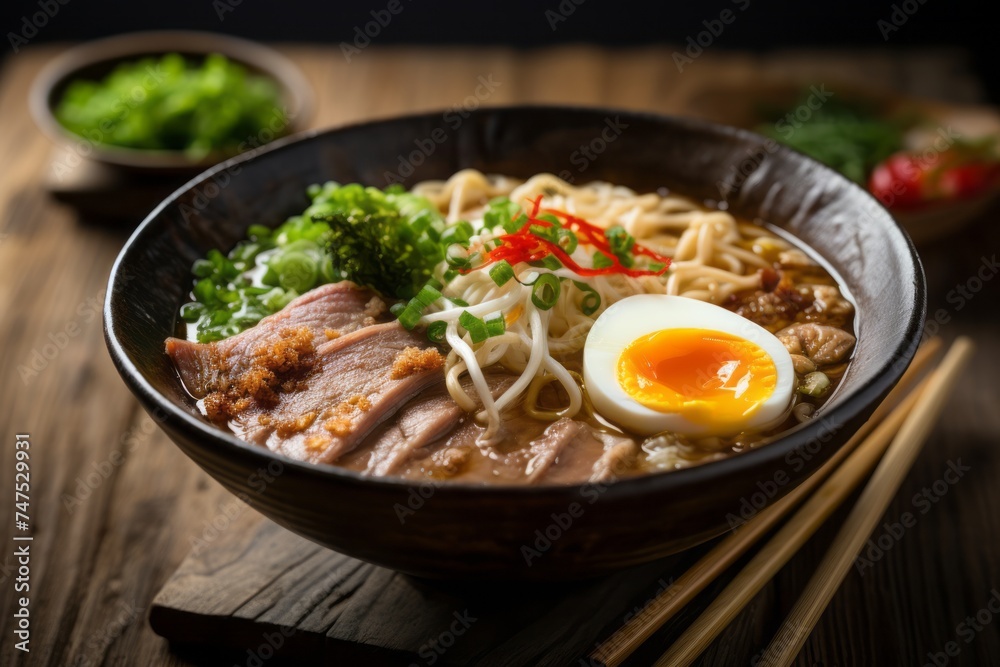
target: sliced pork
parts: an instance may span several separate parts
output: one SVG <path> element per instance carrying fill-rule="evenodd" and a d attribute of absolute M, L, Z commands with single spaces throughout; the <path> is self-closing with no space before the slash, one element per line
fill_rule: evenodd
<path fill-rule="evenodd" d="M 386 321 L 387 307 L 385 301 L 370 289 L 360 287 L 348 280 L 319 287 L 297 298 L 280 311 L 263 319 L 256 325 L 236 335 L 218 342 L 201 344 L 175 338 L 166 339 L 166 352 L 171 358 L 189 393 L 199 399 L 211 392 L 223 379 L 220 373 L 240 373 L 253 364 L 253 352 L 276 337 L 277 333 L 284 330 L 305 330 L 310 333 L 314 344 L 350 333 L 363 327 Z"/>

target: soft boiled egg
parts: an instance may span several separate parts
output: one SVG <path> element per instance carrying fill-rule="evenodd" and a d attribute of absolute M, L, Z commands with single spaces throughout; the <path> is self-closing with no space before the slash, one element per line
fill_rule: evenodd
<path fill-rule="evenodd" d="M 647 294 L 628 297 L 610 306 L 593 324 L 584 347 L 584 377 L 586 389 L 597 413 L 629 430 L 645 435 L 667 431 L 690 436 L 732 435 L 746 430 L 766 428 L 782 419 L 792 400 L 795 378 L 791 356 L 776 337 L 758 325 L 717 305 L 679 296 Z"/>

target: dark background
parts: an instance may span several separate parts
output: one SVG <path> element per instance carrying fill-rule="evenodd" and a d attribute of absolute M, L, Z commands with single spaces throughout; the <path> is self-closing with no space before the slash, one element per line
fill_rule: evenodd
<path fill-rule="evenodd" d="M 589 42 L 620 46 L 662 43 L 683 46 L 688 38 L 704 29 L 702 21 L 716 19 L 723 9 L 749 5 L 732 24 L 727 26 L 711 48 L 765 51 L 790 47 L 907 48 L 954 46 L 969 50 L 971 66 L 983 83 L 990 102 L 1000 102 L 1000 77 L 995 46 L 999 42 L 996 3 L 944 0 L 827 0 L 777 3 L 760 0 L 711 0 L 707 2 L 637 2 L 633 0 L 512 0 L 500 2 L 475 2 L 452 0 L 398 0 L 404 9 L 372 40 L 379 44 L 466 44 L 532 47 L 571 42 Z M 4 36 L 2 51 L 7 58 L 15 55 L 10 35 L 23 32 L 23 19 L 41 11 L 40 5 L 59 9 L 28 43 L 90 39 L 126 31 L 157 29 L 194 29 L 222 32 L 261 40 L 327 42 L 353 41 L 356 28 L 372 20 L 371 12 L 385 9 L 389 0 L 326 3 L 306 0 L 162 0 L 155 2 L 120 0 L 1 0 L 0 23 Z M 890 19 L 894 11 L 907 19 L 885 39 L 878 21 Z M 560 6 L 573 12 L 553 29 L 545 11 L 559 12 Z"/>

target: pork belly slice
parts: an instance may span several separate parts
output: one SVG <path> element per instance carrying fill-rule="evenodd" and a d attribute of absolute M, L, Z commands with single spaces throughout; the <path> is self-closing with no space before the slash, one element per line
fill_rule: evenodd
<path fill-rule="evenodd" d="M 290 329 L 309 330 L 315 343 L 344 335 L 385 320 L 387 304 L 373 291 L 348 281 L 318 287 L 295 299 L 280 311 L 263 319 L 256 325 L 232 337 L 216 342 L 202 344 L 169 337 L 166 342 L 166 352 L 171 358 L 187 391 L 197 398 L 202 398 L 225 382 L 225 376 L 244 372 L 252 364 L 254 351 L 275 341 L 281 332 Z"/>
<path fill-rule="evenodd" d="M 630 438 L 600 432 L 583 422 L 563 417 L 552 424 L 538 437 L 529 444 L 530 458 L 524 472 L 529 483 L 547 482 L 558 483 L 577 483 L 583 480 L 594 482 L 611 481 L 622 473 L 630 457 L 634 457 L 637 450 L 636 443 Z"/>
<path fill-rule="evenodd" d="M 333 463 L 342 455 L 352 450 L 378 425 L 395 414 L 404 404 L 421 391 L 444 382 L 443 357 L 423 336 L 405 330 L 396 321 L 367 327 L 317 346 L 307 371 L 290 390 L 279 391 L 272 405 L 256 405 L 237 414 L 229 421 L 229 426 L 238 437 L 247 441 L 264 444 L 271 449 L 295 459 L 316 463 Z"/>
<path fill-rule="evenodd" d="M 440 392 L 416 398 L 401 409 L 396 420 L 386 430 L 373 440 L 365 474 L 380 476 L 395 474 L 428 445 L 442 440 L 472 416 L 460 407 L 443 388 Z M 502 394 L 516 379 L 511 375 L 487 375 L 486 379 L 494 399 Z M 462 385 L 468 395 L 475 396 L 471 381 L 466 380 Z"/>

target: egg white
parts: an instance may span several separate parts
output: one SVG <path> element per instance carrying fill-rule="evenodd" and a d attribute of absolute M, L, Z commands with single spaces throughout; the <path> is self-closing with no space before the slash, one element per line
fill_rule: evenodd
<path fill-rule="evenodd" d="M 596 411 L 603 416 L 627 429 L 642 435 L 650 435 L 666 431 L 691 436 L 732 434 L 743 430 L 766 428 L 781 419 L 790 405 L 795 384 L 795 373 L 790 355 L 778 339 L 765 329 L 741 316 L 713 304 L 680 296 L 646 294 L 628 297 L 612 305 L 596 320 L 589 333 L 584 348 L 584 378 L 587 391 Z M 770 356 L 777 372 L 776 385 L 770 397 L 732 433 L 717 433 L 710 424 L 694 423 L 681 414 L 654 410 L 639 403 L 622 388 L 617 379 L 617 363 L 624 349 L 638 338 L 661 330 L 695 328 L 723 332 L 754 343 Z"/>

